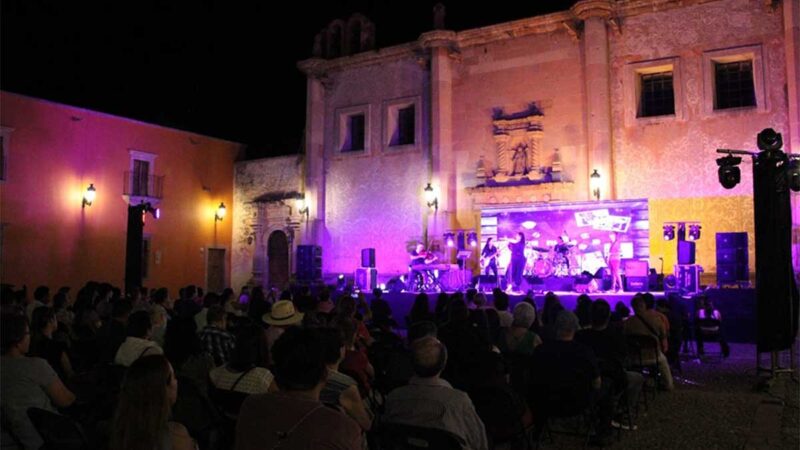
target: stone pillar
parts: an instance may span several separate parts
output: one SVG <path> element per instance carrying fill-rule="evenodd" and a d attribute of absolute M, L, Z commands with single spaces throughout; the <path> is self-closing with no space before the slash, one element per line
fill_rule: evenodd
<path fill-rule="evenodd" d="M 783 2 L 784 34 L 784 43 L 785 47 L 789 129 L 783 132 L 784 142 L 784 150 L 788 153 L 800 153 L 800 2 L 788 0 Z M 795 273 L 800 272 L 800 196 L 791 194 L 792 210 L 792 223 L 793 237 L 792 241 L 793 261 Z"/>
<path fill-rule="evenodd" d="M 263 224 L 266 219 L 263 215 L 265 210 L 262 204 L 259 204 L 255 223 L 251 225 L 255 238 L 254 242 L 253 259 L 252 278 L 256 286 L 263 286 L 264 280 L 264 273 L 267 269 L 266 253 L 266 249 L 264 237 L 264 226 Z"/>
<path fill-rule="evenodd" d="M 430 104 L 431 109 L 430 120 L 431 147 L 430 152 L 430 178 L 432 183 L 438 190 L 439 211 L 430 215 L 428 225 L 428 235 L 430 239 L 440 239 L 443 231 L 451 226 L 450 219 L 455 213 L 457 205 L 455 158 L 453 157 L 452 134 L 453 110 L 452 66 L 451 53 L 455 46 L 455 32 L 440 30 L 424 33 L 419 39 L 422 47 L 430 49 L 430 83 L 431 87 Z"/>
<path fill-rule="evenodd" d="M 583 67 L 585 84 L 586 128 L 588 165 L 584 180 L 589 187 L 589 176 L 596 168 L 601 176 L 600 183 L 601 199 L 614 199 L 616 194 L 614 191 L 612 157 L 610 71 L 608 34 L 606 23 L 612 12 L 611 2 L 607 0 L 581 0 L 573 6 L 572 12 L 584 22 L 582 41 Z M 587 198 L 591 198 L 591 188 L 587 188 Z"/>
<path fill-rule="evenodd" d="M 307 81 L 307 105 L 306 110 L 304 191 L 309 209 L 309 226 L 296 236 L 296 244 L 313 244 L 322 245 L 325 225 L 325 173 L 324 169 L 325 159 L 324 155 L 325 91 L 320 75 L 309 74 Z"/>

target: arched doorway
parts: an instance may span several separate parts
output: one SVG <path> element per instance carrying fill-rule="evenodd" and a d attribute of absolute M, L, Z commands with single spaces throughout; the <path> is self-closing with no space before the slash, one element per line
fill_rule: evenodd
<path fill-rule="evenodd" d="M 268 263 L 268 280 L 269 284 L 280 289 L 288 288 L 289 280 L 289 246 L 287 236 L 283 231 L 277 230 L 270 234 L 268 241 L 267 255 Z"/>

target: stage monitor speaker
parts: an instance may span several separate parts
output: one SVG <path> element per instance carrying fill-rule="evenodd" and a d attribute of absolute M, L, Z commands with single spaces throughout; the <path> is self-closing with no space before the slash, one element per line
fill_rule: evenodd
<path fill-rule="evenodd" d="M 297 245 L 296 277 L 299 282 L 307 282 L 322 280 L 322 250 L 320 246 L 314 245 Z"/>
<path fill-rule="evenodd" d="M 377 287 L 377 270 L 373 268 L 362 267 L 355 270 L 355 285 L 362 291 L 366 291 L 370 292 Z"/>
<path fill-rule="evenodd" d="M 633 259 L 627 259 L 623 261 L 623 269 L 626 277 L 647 277 L 649 272 L 649 265 L 648 261 L 639 260 Z"/>
<path fill-rule="evenodd" d="M 695 242 L 691 241 L 678 241 L 678 264 L 682 265 L 686 265 L 695 264 L 695 250 L 696 246 Z"/>
<path fill-rule="evenodd" d="M 391 293 L 399 293 L 403 291 L 406 287 L 404 282 L 398 277 L 394 277 L 388 281 L 386 285 L 386 289 Z"/>
<path fill-rule="evenodd" d="M 361 267 L 365 267 L 374 268 L 376 263 L 375 262 L 375 248 L 366 248 L 361 250 Z"/>
<path fill-rule="evenodd" d="M 625 291 L 630 292 L 638 292 L 647 291 L 649 288 L 649 275 L 641 276 L 629 276 L 625 275 Z"/>

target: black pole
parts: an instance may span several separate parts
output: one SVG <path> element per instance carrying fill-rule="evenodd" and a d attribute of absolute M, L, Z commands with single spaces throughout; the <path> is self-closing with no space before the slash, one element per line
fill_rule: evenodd
<path fill-rule="evenodd" d="M 132 289 L 141 287 L 142 281 L 142 261 L 143 239 L 143 217 L 144 207 L 140 205 L 138 206 L 128 206 L 128 217 L 126 247 L 125 282 L 125 288 L 126 292 L 132 292 Z"/>

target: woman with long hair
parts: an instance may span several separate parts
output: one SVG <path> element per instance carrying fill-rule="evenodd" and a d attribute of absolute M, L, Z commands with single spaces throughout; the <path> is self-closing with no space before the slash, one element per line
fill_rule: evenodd
<path fill-rule="evenodd" d="M 429 301 L 429 296 L 425 293 L 419 293 L 416 297 L 409 315 L 406 320 L 409 326 L 420 321 L 432 321 L 435 319 L 434 315 L 430 312 Z"/>
<path fill-rule="evenodd" d="M 57 341 L 52 338 L 58 327 L 55 311 L 51 307 L 43 306 L 34 309 L 32 319 L 32 334 L 29 355 L 45 359 L 57 373 L 62 381 L 68 380 L 73 374 L 72 365 L 67 353 L 66 345 L 62 342 Z"/>
<path fill-rule="evenodd" d="M 117 450 L 195 450 L 197 446 L 183 425 L 169 420 L 170 410 L 177 398 L 178 381 L 170 364 L 164 355 L 149 355 L 137 359 L 127 371 L 118 402 L 117 409 L 114 416 L 109 448 Z"/>

